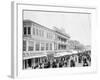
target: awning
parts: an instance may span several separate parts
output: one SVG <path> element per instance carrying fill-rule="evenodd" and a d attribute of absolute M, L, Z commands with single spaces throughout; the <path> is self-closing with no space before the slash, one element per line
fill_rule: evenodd
<path fill-rule="evenodd" d="M 25 56 L 24 54 L 23 59 L 27 59 L 40 57 L 46 57 L 47 55 L 47 53 L 25 53 Z"/>
<path fill-rule="evenodd" d="M 65 52 L 60 52 L 62 53 L 58 53 L 54 54 L 54 57 L 58 57 L 65 56 L 73 53 Z"/>
<path fill-rule="evenodd" d="M 54 56 L 55 57 L 59 57 L 68 55 L 77 54 L 77 51 L 69 52 L 66 51 L 66 52 L 55 53 Z"/>

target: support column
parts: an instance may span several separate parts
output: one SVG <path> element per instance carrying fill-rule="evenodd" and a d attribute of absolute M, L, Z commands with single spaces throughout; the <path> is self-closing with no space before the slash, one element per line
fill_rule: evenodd
<path fill-rule="evenodd" d="M 25 60 L 23 60 L 23 69 L 25 69 Z"/>
<path fill-rule="evenodd" d="M 26 61 L 26 68 L 28 68 L 28 58 Z"/>
<path fill-rule="evenodd" d="M 32 58 L 32 69 L 34 66 L 34 58 Z"/>

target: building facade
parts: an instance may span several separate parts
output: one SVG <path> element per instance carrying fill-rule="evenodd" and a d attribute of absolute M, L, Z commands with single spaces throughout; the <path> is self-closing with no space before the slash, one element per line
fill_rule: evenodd
<path fill-rule="evenodd" d="M 60 52 L 66 52 L 67 50 L 67 42 L 70 38 L 70 36 L 68 34 L 64 33 L 58 29 L 57 28 L 53 29 L 50 29 L 35 22 L 30 20 L 24 20 L 23 23 L 23 69 L 25 69 L 29 67 L 33 66 L 41 62 L 41 61 L 45 61 L 45 57 L 49 57 L 47 58 L 51 60 L 54 58 L 54 54 L 56 54 Z"/>

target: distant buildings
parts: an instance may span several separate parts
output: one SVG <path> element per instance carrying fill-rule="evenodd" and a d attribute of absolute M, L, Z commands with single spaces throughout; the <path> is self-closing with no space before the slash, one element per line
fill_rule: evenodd
<path fill-rule="evenodd" d="M 88 46 L 85 46 L 85 50 L 91 50 L 91 46 L 90 45 L 86 45 Z"/>
<path fill-rule="evenodd" d="M 53 30 L 39 24 L 33 21 L 29 20 L 24 20 L 23 23 L 23 68 L 27 68 L 27 67 L 32 65 L 32 63 L 37 63 L 35 62 L 41 61 L 42 57 L 48 56 L 49 58 L 49 55 L 51 59 L 52 58 L 54 54 L 59 52 L 63 52 L 67 51 L 67 42 L 70 38 L 71 37 L 67 34 L 56 28 Z"/>

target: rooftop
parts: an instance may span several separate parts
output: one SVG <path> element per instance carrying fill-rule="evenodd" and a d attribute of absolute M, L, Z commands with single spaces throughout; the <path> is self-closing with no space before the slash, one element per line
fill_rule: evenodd
<path fill-rule="evenodd" d="M 39 25 L 44 28 L 54 32 L 56 32 L 69 38 L 71 37 L 67 34 L 66 33 L 65 31 L 61 31 L 63 30 L 56 28 L 58 27 L 53 27 L 53 29 L 48 28 L 38 23 L 31 20 L 23 20 L 23 23 L 27 23 L 31 24 L 34 23 Z"/>

